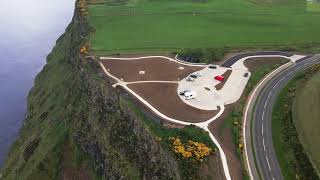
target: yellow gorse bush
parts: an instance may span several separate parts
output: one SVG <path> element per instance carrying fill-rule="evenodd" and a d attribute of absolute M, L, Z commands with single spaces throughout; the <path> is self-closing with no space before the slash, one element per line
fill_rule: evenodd
<path fill-rule="evenodd" d="M 186 143 L 182 143 L 181 139 L 178 137 L 170 137 L 169 139 L 172 143 L 173 151 L 178 154 L 181 154 L 183 158 L 188 159 L 188 158 L 192 158 L 199 161 L 203 161 L 204 157 L 205 157 L 213 153 L 213 150 L 205 145 L 204 143 L 197 142 L 190 140 Z"/>
<path fill-rule="evenodd" d="M 80 48 L 80 53 L 86 55 L 88 54 L 88 49 L 84 46 Z"/>

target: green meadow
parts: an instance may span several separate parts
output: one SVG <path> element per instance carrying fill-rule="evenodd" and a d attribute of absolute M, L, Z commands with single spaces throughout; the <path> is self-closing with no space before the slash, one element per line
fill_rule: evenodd
<path fill-rule="evenodd" d="M 320 90 L 319 92 L 320 86 L 320 70 L 303 86 L 298 89 L 293 108 L 294 121 L 296 126 L 296 128 L 299 134 L 300 140 L 309 156 L 309 157 L 318 173 L 320 172 L 320 144 L 316 142 L 318 142 L 320 135 L 320 129 L 319 131 L 320 123 Z"/>
<path fill-rule="evenodd" d="M 227 47 L 235 48 L 248 47 L 267 46 L 313 44 L 320 43 L 319 28 L 320 30 L 320 12 L 307 11 L 307 2 L 299 0 L 274 0 L 272 1 L 254 0 L 143 0 L 100 0 L 98 3 L 89 5 L 90 20 L 96 28 L 96 32 L 91 41 L 92 49 L 97 53 L 132 52 L 168 52 L 183 48 L 204 48 Z"/>

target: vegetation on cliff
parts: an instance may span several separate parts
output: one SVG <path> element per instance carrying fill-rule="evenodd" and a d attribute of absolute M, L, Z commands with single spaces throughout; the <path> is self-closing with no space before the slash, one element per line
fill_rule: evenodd
<path fill-rule="evenodd" d="M 58 39 L 55 47 L 48 57 L 46 65 L 37 77 L 28 97 L 28 106 L 27 115 L 19 137 L 12 147 L 4 167 L 1 171 L 2 178 L 7 179 L 68 179 L 73 178 L 84 179 L 191 179 L 198 176 L 196 167 L 192 170 L 181 168 L 188 163 L 178 160 L 170 149 L 168 137 L 173 136 L 186 137 L 191 140 L 208 144 L 210 148 L 214 146 L 209 137 L 205 132 L 194 127 L 188 127 L 180 129 L 172 129 L 163 127 L 157 120 L 153 120 L 136 114 L 140 110 L 122 90 L 112 88 L 110 80 L 104 76 L 95 59 L 90 57 L 86 58 L 86 54 L 90 53 L 90 48 L 87 43 L 94 29 L 90 24 L 86 15 L 77 8 L 72 22 L 68 27 L 65 34 Z M 159 141 L 159 138 L 166 139 L 166 141 Z"/>

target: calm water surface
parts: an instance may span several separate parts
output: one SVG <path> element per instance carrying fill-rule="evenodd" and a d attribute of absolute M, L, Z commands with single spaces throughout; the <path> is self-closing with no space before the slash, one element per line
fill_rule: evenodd
<path fill-rule="evenodd" d="M 6 157 L 9 148 L 16 138 L 23 121 L 26 110 L 26 99 L 28 92 L 33 85 L 33 81 L 36 75 L 42 68 L 45 63 L 45 58 L 55 44 L 56 39 L 62 34 L 70 21 L 72 17 L 74 8 L 74 0 L 9 0 L 1 3 L 0 20 L 0 110 L 0 168 L 2 167 Z"/>

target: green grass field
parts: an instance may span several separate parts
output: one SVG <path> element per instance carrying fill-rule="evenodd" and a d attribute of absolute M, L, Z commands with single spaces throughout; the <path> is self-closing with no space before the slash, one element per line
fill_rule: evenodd
<path fill-rule="evenodd" d="M 296 125 L 296 128 L 299 134 L 300 140 L 318 172 L 319 172 L 320 168 L 320 146 L 319 142 L 320 132 L 320 77 L 320 71 L 312 77 L 306 84 L 306 85 L 298 89 L 296 96 L 295 101 L 293 108 L 294 121 Z"/>
<path fill-rule="evenodd" d="M 320 43 L 320 36 L 318 36 L 318 30 L 320 27 L 320 13 L 308 12 L 306 1 L 300 0 L 275 0 L 268 2 L 261 0 L 225 0 L 221 1 L 211 0 L 135 0 L 121 1 L 123 5 L 109 5 L 113 2 L 121 2 L 112 0 L 101 0 L 102 4 L 89 5 L 90 19 L 96 28 L 96 34 L 91 38 L 92 49 L 96 52 L 122 52 L 171 51 L 182 48 L 233 47 L 252 47 L 270 45 L 303 44 L 316 43 Z"/>
<path fill-rule="evenodd" d="M 307 3 L 307 11 L 312 12 L 320 12 L 320 1 L 314 0 L 309 0 Z"/>

